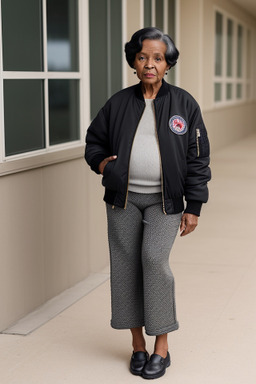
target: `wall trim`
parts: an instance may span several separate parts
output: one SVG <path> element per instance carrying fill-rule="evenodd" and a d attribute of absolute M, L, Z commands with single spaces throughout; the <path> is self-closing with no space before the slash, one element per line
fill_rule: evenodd
<path fill-rule="evenodd" d="M 90 274 L 87 278 L 77 284 L 51 299 L 37 309 L 18 321 L 13 325 L 4 330 L 0 333 L 4 334 L 19 335 L 27 335 L 31 333 L 52 319 L 75 303 L 95 289 L 108 280 L 110 275 L 107 268 L 99 273 Z"/>

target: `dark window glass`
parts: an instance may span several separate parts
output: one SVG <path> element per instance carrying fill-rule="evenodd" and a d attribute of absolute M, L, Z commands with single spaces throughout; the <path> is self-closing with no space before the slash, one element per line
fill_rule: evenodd
<path fill-rule="evenodd" d="M 227 76 L 230 77 L 232 76 L 233 68 L 233 21 L 229 19 L 227 21 Z"/>
<path fill-rule="evenodd" d="M 155 3 L 155 7 L 156 23 L 156 27 L 160 29 L 161 30 L 163 30 L 164 25 L 163 24 L 163 15 L 164 7 L 163 0 L 156 0 Z"/>
<path fill-rule="evenodd" d="M 151 0 L 144 0 L 144 27 L 150 27 L 152 24 L 152 4 Z"/>
<path fill-rule="evenodd" d="M 226 85 L 226 96 L 227 100 L 231 100 L 232 98 L 232 90 L 233 84 L 229 83 L 227 84 Z"/>
<path fill-rule="evenodd" d="M 78 7 L 77 0 L 47 0 L 47 43 L 48 65 L 48 71 L 79 71 L 78 56 Z"/>
<path fill-rule="evenodd" d="M 237 34 L 237 75 L 240 79 L 242 77 L 242 73 L 243 67 L 242 69 L 243 55 L 243 27 L 240 25 L 238 25 Z"/>
<path fill-rule="evenodd" d="M 122 2 L 118 0 L 90 0 L 89 5 L 90 35 L 90 67 L 91 117 L 94 118 L 99 110 L 105 103 L 108 98 L 114 93 L 120 90 L 122 86 L 122 57 L 123 53 L 122 40 Z"/>
<path fill-rule="evenodd" d="M 110 29 L 109 45 L 110 51 L 110 58 L 109 62 L 110 68 L 110 74 L 108 96 L 109 97 L 120 90 L 122 86 L 122 56 L 123 52 L 122 45 L 122 15 L 121 0 L 110 0 L 110 17 L 109 21 Z"/>
<path fill-rule="evenodd" d="M 218 11 L 216 14 L 216 20 L 215 39 L 215 75 L 217 76 L 221 76 L 222 74 L 222 57 L 223 37 L 223 16 Z"/>
<path fill-rule="evenodd" d="M 251 63 L 252 53 L 251 36 L 251 31 L 249 30 L 247 30 L 247 63 L 246 74 L 247 78 L 250 78 L 251 76 Z"/>
<path fill-rule="evenodd" d="M 6 71 L 43 71 L 42 27 L 42 17 L 41 0 L 2 0 L 2 21 L 3 43 L 3 69 Z"/>
<path fill-rule="evenodd" d="M 44 128 L 44 101 L 43 80 L 4 80 L 4 110 L 5 132 L 5 138 L 6 156 L 22 153 L 44 148 L 45 147 Z"/>
<path fill-rule="evenodd" d="M 78 140 L 80 139 L 79 120 L 79 80 L 57 80 L 49 80 L 49 127 L 50 145 L 58 144 Z"/>
<path fill-rule="evenodd" d="M 176 9 L 175 4 L 175 0 L 169 0 L 168 3 L 168 33 L 173 40 L 175 40 L 175 29 L 176 25 L 175 24 L 175 11 Z"/>
<path fill-rule="evenodd" d="M 250 83 L 246 85 L 246 95 L 249 100 L 251 96 L 251 83 Z"/>
<path fill-rule="evenodd" d="M 89 5 L 90 34 L 90 75 L 91 97 L 91 117 L 94 118 L 99 110 L 104 104 L 108 97 L 108 52 L 107 29 L 107 1 L 97 0 L 90 0 Z"/>
<path fill-rule="evenodd" d="M 220 83 L 215 83 L 215 89 L 214 87 L 215 91 L 214 90 L 215 94 L 214 100 L 217 102 L 217 101 L 221 101 L 222 97 L 221 98 L 222 92 L 222 84 Z"/>
<path fill-rule="evenodd" d="M 242 84 L 240 83 L 238 84 L 237 85 L 236 91 L 237 99 L 241 99 L 242 97 Z"/>
<path fill-rule="evenodd" d="M 169 0 L 168 3 L 168 33 L 170 36 L 174 41 L 175 43 L 175 27 L 176 29 L 175 20 L 175 0 Z M 175 84 L 176 70 L 176 66 L 174 67 L 168 71 L 167 81 L 172 84 Z"/>

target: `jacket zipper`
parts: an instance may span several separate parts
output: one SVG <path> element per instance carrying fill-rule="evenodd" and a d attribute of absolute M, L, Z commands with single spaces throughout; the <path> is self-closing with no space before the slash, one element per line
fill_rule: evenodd
<path fill-rule="evenodd" d="M 200 155 L 199 139 L 200 137 L 200 130 L 198 127 L 196 130 L 196 138 L 197 152 L 197 157 L 201 156 Z"/>
<path fill-rule="evenodd" d="M 154 114 L 155 118 L 155 129 L 156 135 L 158 146 L 159 155 L 160 161 L 160 166 L 161 184 L 162 200 L 162 204 L 163 212 L 166 216 L 167 214 L 165 208 L 164 196 L 163 181 L 163 174 L 162 159 L 160 149 L 159 137 L 158 134 L 156 120 L 156 116 L 155 105 L 153 101 Z"/>
<path fill-rule="evenodd" d="M 141 115 L 135 131 L 134 136 L 132 142 L 130 153 L 129 160 L 128 171 L 128 175 L 127 188 L 125 202 L 124 209 L 128 208 L 127 207 L 128 195 L 129 182 L 130 176 L 130 159 L 133 145 L 135 137 L 138 127 L 138 126 L 140 122 L 145 109 L 146 105 L 145 105 Z"/>

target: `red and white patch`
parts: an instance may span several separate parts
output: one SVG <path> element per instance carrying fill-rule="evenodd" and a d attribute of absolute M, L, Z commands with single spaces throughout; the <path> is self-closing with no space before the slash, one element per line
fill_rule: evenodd
<path fill-rule="evenodd" d="M 171 117 L 169 121 L 169 126 L 172 131 L 173 132 L 178 135 L 182 135 L 186 133 L 187 131 L 187 124 L 185 120 L 180 116 L 179 115 L 175 115 Z"/>

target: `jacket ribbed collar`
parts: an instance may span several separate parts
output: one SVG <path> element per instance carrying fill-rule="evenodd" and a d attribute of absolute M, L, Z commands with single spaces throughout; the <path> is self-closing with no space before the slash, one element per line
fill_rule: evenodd
<path fill-rule="evenodd" d="M 162 80 L 162 84 L 157 94 L 156 99 L 157 99 L 164 96 L 168 93 L 168 84 L 163 78 Z M 142 90 L 142 81 L 135 86 L 135 93 L 136 97 L 140 99 L 142 101 L 144 101 L 144 98 Z"/>

